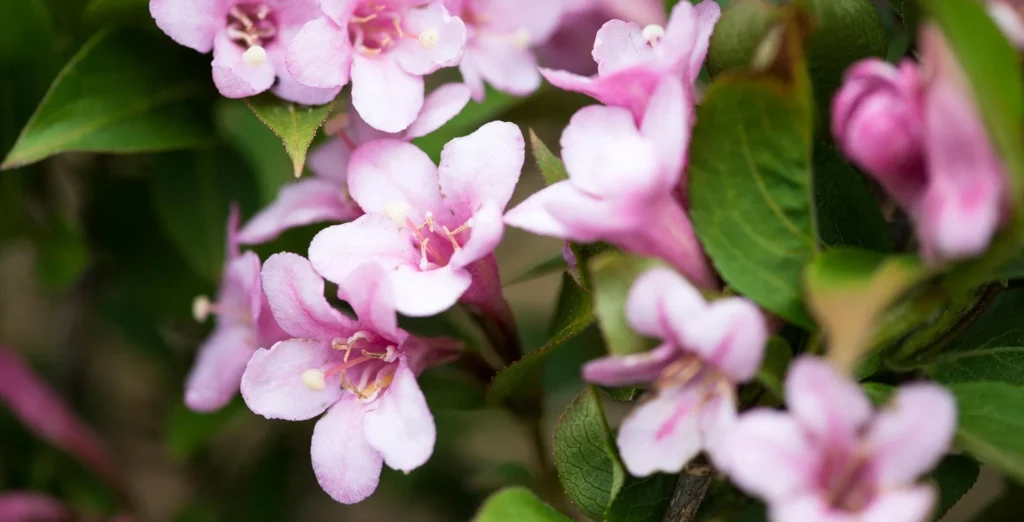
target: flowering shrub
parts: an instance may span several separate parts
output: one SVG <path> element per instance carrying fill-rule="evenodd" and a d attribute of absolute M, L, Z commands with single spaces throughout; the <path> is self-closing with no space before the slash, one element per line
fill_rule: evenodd
<path fill-rule="evenodd" d="M 919 522 L 954 519 L 985 494 L 971 493 L 983 465 L 1011 488 L 979 521 L 1019 512 L 1024 481 L 1024 83 L 1024 6 L 1012 0 L 628 0 L 26 0 L 8 3 L 0 58 L 5 86 L 0 183 L 0 245 L 27 244 L 34 256 L 38 287 L 62 308 L 26 342 L 0 320 L 0 339 L 23 346 L 55 344 L 50 361 L 0 346 L 0 399 L 13 414 L 0 418 L 0 520 L 293 520 L 363 509 L 375 519 L 473 519 L 482 522 L 769 520 L 775 522 Z M 180 467 L 186 502 L 139 479 L 148 460 L 132 457 L 117 403 L 141 390 L 143 413 L 169 420 L 136 431 L 165 440 L 156 453 Z M 110 344 L 134 346 L 145 360 L 111 371 Z M 23 295 L 3 289 L 0 314 L 14 301 Z"/>

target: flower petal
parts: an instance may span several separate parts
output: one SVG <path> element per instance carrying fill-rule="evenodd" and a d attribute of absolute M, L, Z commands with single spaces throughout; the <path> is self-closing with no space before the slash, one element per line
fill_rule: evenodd
<path fill-rule="evenodd" d="M 654 59 L 654 49 L 650 46 L 645 38 L 641 29 L 637 24 L 620 20 L 610 20 L 601 27 L 596 36 L 592 55 L 598 66 L 599 75 L 607 75 L 623 69 L 650 62 Z"/>
<path fill-rule="evenodd" d="M 221 409 L 232 399 L 239 390 L 239 384 L 246 365 L 258 347 L 251 330 L 240 327 L 217 327 L 198 349 L 197 356 L 185 383 L 185 404 L 194 411 L 203 412 L 211 412 Z"/>
<path fill-rule="evenodd" d="M 912 483 L 921 475 L 934 467 L 950 447 L 957 423 L 957 411 L 954 398 L 946 389 L 934 384 L 911 384 L 900 388 L 887 408 L 881 410 L 873 422 L 867 435 L 868 445 L 874 453 L 870 456 L 875 479 L 881 488 L 886 489 Z"/>
<path fill-rule="evenodd" d="M 441 191 L 445 197 L 445 206 L 461 221 L 469 218 L 487 201 L 493 202 L 500 212 L 507 204 L 519 179 L 525 158 L 525 144 L 521 130 L 514 124 L 501 121 L 494 121 L 484 125 L 468 136 L 453 139 L 443 147 L 438 170 L 438 178 Z"/>
<path fill-rule="evenodd" d="M 471 284 L 472 279 L 466 270 L 449 266 L 423 271 L 408 267 L 402 267 L 390 273 L 397 310 L 404 315 L 415 317 L 424 317 L 434 315 L 446 310 L 454 305 Z"/>
<path fill-rule="evenodd" d="M 767 326 L 764 317 L 756 305 L 744 298 L 733 297 L 716 300 L 702 313 L 697 313 L 681 326 L 685 334 L 686 348 L 698 354 L 705 361 L 713 365 L 728 376 L 734 382 L 744 382 L 752 378 L 761 366 L 768 334 Z"/>
<path fill-rule="evenodd" d="M 721 8 L 715 0 L 705 0 L 694 6 L 697 18 L 697 33 L 689 53 L 688 80 L 691 84 L 696 81 L 705 60 L 710 44 L 710 39 L 717 23 L 721 16 Z"/>
<path fill-rule="evenodd" d="M 665 343 L 649 351 L 635 354 L 606 356 L 590 361 L 583 366 L 582 373 L 584 380 L 606 386 L 626 386 L 650 383 L 656 380 L 665 369 L 682 355 L 673 344 Z"/>
<path fill-rule="evenodd" d="M 354 200 L 368 213 L 391 213 L 390 209 L 396 204 L 407 205 L 407 217 L 417 225 L 424 223 L 426 212 L 431 212 L 437 217 L 441 217 L 443 206 L 438 183 L 438 170 L 428 156 L 419 147 L 407 142 L 391 139 L 370 141 L 360 146 L 353 152 L 349 165 L 349 189 Z"/>
<path fill-rule="evenodd" d="M 806 429 L 827 446 L 842 447 L 849 445 L 872 414 L 872 406 L 863 392 L 855 383 L 841 375 L 825 360 L 808 356 L 798 358 L 790 367 L 785 384 L 785 398 L 790 411 Z"/>
<path fill-rule="evenodd" d="M 561 203 L 564 195 L 574 194 L 576 198 L 585 198 L 592 199 L 585 195 L 575 193 L 580 192 L 573 185 L 571 181 L 566 180 L 555 183 L 535 193 L 505 214 L 504 220 L 507 225 L 522 229 L 534 234 L 565 239 L 583 240 L 572 229 L 554 217 L 548 209 Z"/>
<path fill-rule="evenodd" d="M 541 77 L 534 54 L 530 49 L 518 47 L 516 42 L 505 35 L 479 35 L 467 50 L 467 56 L 473 55 L 473 61 L 480 75 L 497 90 L 519 96 L 526 96 L 535 91 L 541 85 Z"/>
<path fill-rule="evenodd" d="M 742 489 L 771 503 L 783 501 L 812 489 L 820 457 L 800 425 L 791 416 L 775 411 L 760 409 L 746 413 L 740 417 L 720 452 L 716 452 L 716 462 L 722 465 L 734 483 Z"/>
<path fill-rule="evenodd" d="M 658 164 L 658 177 L 653 183 L 662 190 L 670 191 L 678 184 L 683 175 L 683 168 L 688 151 L 691 131 L 694 105 L 690 89 L 685 89 L 678 78 L 666 77 L 661 83 L 651 98 L 641 125 L 641 134 L 652 143 L 657 154 Z"/>
<path fill-rule="evenodd" d="M 574 114 L 561 137 L 562 155 L 568 174 L 574 185 L 592 195 L 613 198 L 621 198 L 647 193 L 655 188 L 652 183 L 657 179 L 656 151 L 653 144 L 642 136 L 638 130 L 631 114 L 621 107 L 588 106 Z"/>
<path fill-rule="evenodd" d="M 700 395 L 691 390 L 675 387 L 660 390 L 655 397 L 635 408 L 623 422 L 618 435 L 618 446 L 625 466 L 631 475 L 642 477 L 658 472 L 677 473 L 701 451 L 701 438 L 699 430 L 699 411 L 701 399 Z"/>
<path fill-rule="evenodd" d="M 312 436 L 311 457 L 314 473 L 320 486 L 336 501 L 346 504 L 353 504 L 368 498 L 376 489 L 383 464 L 383 457 L 369 445 L 363 434 L 363 419 L 365 407 L 351 394 L 340 400 L 317 422 Z"/>
<path fill-rule="evenodd" d="M 453 118 L 468 104 L 471 94 L 469 87 L 461 83 L 448 83 L 437 88 L 427 96 L 416 120 L 406 130 L 405 139 L 414 139 L 428 134 L 436 130 Z"/>
<path fill-rule="evenodd" d="M 151 15 L 159 28 L 179 44 L 189 47 L 203 53 L 207 53 L 214 47 L 214 40 L 219 32 L 224 26 L 225 14 L 218 2 L 211 2 L 207 0 L 151 0 L 149 6 Z"/>
<path fill-rule="evenodd" d="M 0 520 L 15 522 L 73 522 L 80 518 L 58 499 L 47 495 L 31 491 L 24 491 L 8 490 L 0 493 Z"/>
<path fill-rule="evenodd" d="M 462 242 L 462 247 L 454 252 L 449 261 L 449 265 L 458 268 L 465 267 L 478 260 L 492 253 L 503 237 L 504 227 L 501 211 L 493 201 L 485 201 L 481 207 L 472 217 L 472 227 L 468 230 L 469 238 Z"/>
<path fill-rule="evenodd" d="M 367 214 L 349 223 L 330 227 L 317 234 L 311 242 L 309 250 L 309 260 L 316 271 L 327 280 L 337 283 L 345 281 L 353 271 L 364 263 L 371 262 L 390 270 L 400 266 L 418 266 L 420 253 L 412 244 L 408 235 L 386 216 L 381 214 Z"/>
<path fill-rule="evenodd" d="M 774 502 L 770 507 L 771 520 L 790 522 L 861 522 L 862 519 L 854 514 L 850 514 L 832 507 L 820 495 L 810 494 L 805 494 L 792 499 L 787 499 Z M 914 522 L 925 522 L 922 520 Z"/>
<path fill-rule="evenodd" d="M 588 95 L 609 106 L 626 108 L 638 120 L 642 118 L 650 97 L 664 76 L 664 72 L 659 69 L 648 66 L 638 66 L 593 79 L 562 71 L 555 71 L 542 68 L 541 73 L 549 82 L 559 88 Z"/>
<path fill-rule="evenodd" d="M 348 83 L 353 66 L 353 54 L 346 26 L 340 27 L 325 15 L 306 23 L 291 41 L 288 47 L 285 63 L 288 72 L 294 80 L 305 86 L 324 89 L 341 87 Z"/>
<path fill-rule="evenodd" d="M 882 492 L 860 513 L 859 522 L 927 521 L 936 500 L 936 495 L 934 489 L 926 484 L 909 488 Z"/>
<path fill-rule="evenodd" d="M 401 38 L 389 52 L 393 54 L 398 64 L 407 72 L 413 75 L 422 76 L 432 73 L 443 67 L 457 66 L 461 59 L 465 48 L 467 37 L 467 29 L 461 18 L 451 15 L 441 2 L 431 2 L 425 6 L 409 9 L 403 18 L 403 29 L 409 38 Z M 433 38 L 428 43 L 424 38 Z"/>
<path fill-rule="evenodd" d="M 311 150 L 307 159 L 307 165 L 314 175 L 320 178 L 334 182 L 339 189 L 347 194 L 348 190 L 347 183 L 347 176 L 349 163 L 352 150 L 340 137 L 330 137 L 321 144 Z"/>
<path fill-rule="evenodd" d="M 294 337 L 329 341 L 337 337 L 346 337 L 354 332 L 356 325 L 327 302 L 324 294 L 325 288 L 324 280 L 316 272 L 308 260 L 298 255 L 286 252 L 272 255 L 264 264 L 262 271 L 262 282 L 273 314 L 278 323 L 283 329 Z"/>
<path fill-rule="evenodd" d="M 390 340 L 397 341 L 404 337 L 404 333 L 399 330 L 392 288 L 388 275 L 381 267 L 374 264 L 368 263 L 357 268 L 346 280 L 339 284 L 339 297 L 345 300 L 353 309 L 360 322 L 369 325 L 374 331 Z"/>
<path fill-rule="evenodd" d="M 395 133 L 405 130 L 415 120 L 421 109 L 424 101 L 424 83 L 422 77 L 408 73 L 386 55 L 373 58 L 368 58 L 358 54 L 353 58 L 352 69 L 352 99 L 354 107 L 362 119 L 372 127 L 385 132 Z"/>
<path fill-rule="evenodd" d="M 294 227 L 322 222 L 345 222 L 356 218 L 362 213 L 358 206 L 347 198 L 345 191 L 332 181 L 314 178 L 302 180 L 282 187 L 277 199 L 250 219 L 239 233 L 239 241 L 243 244 L 260 244 L 273 240 L 284 231 Z"/>
<path fill-rule="evenodd" d="M 219 33 L 216 38 L 214 44 L 214 58 L 212 64 L 213 80 L 221 94 L 229 98 L 241 98 L 251 96 L 265 91 L 273 85 L 276 75 L 273 64 L 268 60 L 258 65 L 250 65 L 243 60 L 244 50 L 237 44 L 229 40 L 225 33 Z"/>
<path fill-rule="evenodd" d="M 379 398 L 368 405 L 364 418 L 363 429 L 368 444 L 379 452 L 388 466 L 406 473 L 424 464 L 432 454 L 436 438 L 436 428 L 425 398 L 416 381 L 416 378 L 403 359 L 399 364 L 389 387 Z"/>
<path fill-rule="evenodd" d="M 277 74 L 277 81 L 272 90 L 274 94 L 286 100 L 306 105 L 317 105 L 329 103 L 339 94 L 342 87 L 323 88 L 309 87 L 298 82 L 287 69 L 287 55 L 288 49 L 283 42 L 292 42 L 298 31 L 294 30 L 289 31 L 285 30 L 276 37 L 277 41 L 268 46 L 267 55 Z"/>
<path fill-rule="evenodd" d="M 685 344 L 680 326 L 696 320 L 706 307 L 704 299 L 698 290 L 679 274 L 669 268 L 654 268 L 645 272 L 636 279 L 628 294 L 625 307 L 627 320 L 632 328 L 642 334 L 667 340 L 679 345 Z"/>
<path fill-rule="evenodd" d="M 255 352 L 247 366 L 241 380 L 241 393 L 250 410 L 269 419 L 304 420 L 316 417 L 341 398 L 343 392 L 339 375 L 326 376 L 324 389 L 314 390 L 304 382 L 303 373 L 309 370 L 327 371 L 335 358 L 340 359 L 330 346 L 329 340 L 323 342 L 304 339 L 292 339 L 277 343 L 270 349 L 261 348 Z"/>

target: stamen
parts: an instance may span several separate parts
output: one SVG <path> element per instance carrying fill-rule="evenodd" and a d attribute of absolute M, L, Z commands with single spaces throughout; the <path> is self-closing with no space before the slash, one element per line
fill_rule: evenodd
<path fill-rule="evenodd" d="M 401 20 L 400 16 L 396 14 L 392 14 L 392 20 L 397 36 L 401 38 L 404 37 L 406 33 L 402 30 L 401 25 Z"/>
<path fill-rule="evenodd" d="M 427 257 L 428 245 L 431 238 L 427 238 L 422 241 L 420 246 L 421 254 L 421 258 L 419 262 L 419 266 L 420 270 L 425 270 L 429 269 L 430 264 Z"/>
<path fill-rule="evenodd" d="M 338 365 L 328 370 L 325 374 L 325 376 L 330 376 L 340 374 L 344 375 L 344 371 L 352 367 L 357 365 L 370 359 L 371 358 L 363 354 L 362 356 L 356 358 Z"/>
<path fill-rule="evenodd" d="M 429 27 L 421 32 L 418 37 L 419 44 L 424 49 L 433 49 L 438 43 L 440 39 L 440 35 L 438 29 L 435 27 Z"/>
<path fill-rule="evenodd" d="M 665 33 L 664 28 L 656 24 L 651 24 L 644 27 L 642 31 L 643 37 L 649 44 L 653 46 L 659 42 L 664 37 Z"/>
<path fill-rule="evenodd" d="M 410 209 L 411 211 L 411 206 L 407 203 L 399 201 L 392 201 L 385 204 L 385 212 L 391 220 L 397 224 L 400 228 L 406 226 L 407 216 Z"/>
<path fill-rule="evenodd" d="M 215 305 L 206 295 L 201 295 L 194 298 L 192 305 L 192 315 L 195 320 L 200 323 L 205 322 L 211 313 L 215 311 Z"/>
<path fill-rule="evenodd" d="M 465 223 L 454 230 L 449 230 L 446 226 L 442 226 L 442 228 L 448 238 L 451 242 L 455 250 L 460 250 L 461 247 L 455 237 L 458 234 L 462 232 L 471 228 L 473 224 L 472 218 L 471 218 L 465 222 Z"/>
<path fill-rule="evenodd" d="M 245 30 L 249 30 L 253 28 L 254 24 L 250 18 L 236 5 L 231 8 L 229 12 L 230 16 L 242 24 Z"/>
<path fill-rule="evenodd" d="M 435 230 L 434 225 L 434 221 L 433 217 L 432 212 L 428 211 L 425 215 L 425 222 L 421 225 L 417 227 L 416 226 L 417 230 L 421 230 L 426 226 L 432 234 Z"/>
<path fill-rule="evenodd" d="M 257 9 L 255 13 L 257 19 L 261 21 L 266 19 L 270 12 L 270 8 L 265 4 L 261 4 Z"/>
<path fill-rule="evenodd" d="M 252 67 L 258 67 L 266 63 L 267 57 L 266 51 L 262 46 L 254 45 L 244 52 L 242 56 L 242 59 L 245 64 Z"/>
<path fill-rule="evenodd" d="M 515 31 L 513 36 L 513 40 L 514 44 L 518 49 L 523 50 L 529 48 L 530 44 L 530 34 L 528 29 L 524 28 L 520 28 Z"/>
<path fill-rule="evenodd" d="M 325 375 L 324 372 L 318 369 L 310 369 L 305 371 L 301 374 L 301 378 L 305 386 L 311 390 L 316 391 L 323 391 L 326 387 Z"/>
<path fill-rule="evenodd" d="M 377 18 L 378 14 L 374 13 L 364 17 L 352 17 L 350 20 L 351 23 L 359 24 L 363 24 L 367 22 L 371 21 Z"/>

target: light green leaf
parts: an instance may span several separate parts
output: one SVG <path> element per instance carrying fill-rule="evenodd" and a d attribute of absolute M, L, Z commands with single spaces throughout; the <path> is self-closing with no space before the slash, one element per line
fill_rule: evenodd
<path fill-rule="evenodd" d="M 297 177 L 301 176 L 305 164 L 307 151 L 317 131 L 324 123 L 333 109 L 335 101 L 317 106 L 304 106 L 283 100 L 270 93 L 263 94 L 246 99 L 246 103 L 256 116 L 281 139 L 288 154 L 292 160 L 293 174 Z"/>
<path fill-rule="evenodd" d="M 814 201 L 819 237 L 824 244 L 831 246 L 848 246 L 889 253 L 893 248 L 888 225 L 881 212 L 880 208 L 865 179 L 856 169 L 840 156 L 832 145 L 818 141 L 814 150 Z"/>
<path fill-rule="evenodd" d="M 660 522 L 671 500 L 679 476 L 659 473 L 642 479 L 630 477 L 615 499 L 605 512 L 604 522 Z"/>
<path fill-rule="evenodd" d="M 959 415 L 959 425 L 956 437 L 957 444 L 977 459 L 999 470 L 1020 483 L 1024 483 L 1024 437 L 1020 437 L 1024 430 L 1024 387 L 998 382 L 955 383 L 949 386 L 956 398 Z"/>
<path fill-rule="evenodd" d="M 477 522 L 572 522 L 570 519 L 539 499 L 528 489 L 521 487 L 510 487 L 492 494 L 484 503 L 473 520 Z"/>
<path fill-rule="evenodd" d="M 613 354 L 622 355 L 644 351 L 651 347 L 651 343 L 643 336 L 635 332 L 628 323 L 625 306 L 629 291 L 637 277 L 652 268 L 665 265 L 658 260 L 616 252 L 609 252 L 600 255 L 592 260 L 588 268 L 592 276 L 596 315 L 609 352 Z"/>
<path fill-rule="evenodd" d="M 57 153 L 73 151 L 128 153 L 181 149 L 208 145 L 213 138 L 202 101 L 211 91 L 208 77 L 197 76 L 179 66 L 176 49 L 165 49 L 174 42 L 161 41 L 163 47 L 149 39 L 132 33 L 101 31 L 88 41 L 62 70 L 0 167 L 6 169 L 30 164 Z"/>
<path fill-rule="evenodd" d="M 281 140 L 248 109 L 244 103 L 238 100 L 226 100 L 219 101 L 215 107 L 215 119 L 220 132 L 248 162 L 249 166 L 256 175 L 260 188 L 260 200 L 262 204 L 267 204 L 277 197 L 280 188 L 294 180 L 292 163 L 286 151 L 280 146 Z"/>
<path fill-rule="evenodd" d="M 896 387 L 887 384 L 871 382 L 861 383 L 862 389 L 876 407 L 881 407 L 885 405 L 896 390 Z"/>
<path fill-rule="evenodd" d="M 535 133 L 530 128 L 529 135 L 532 153 L 539 169 L 547 185 L 568 179 L 568 175 L 561 159 L 554 155 L 551 151 Z"/>
<path fill-rule="evenodd" d="M 977 480 L 980 473 L 980 468 L 977 462 L 968 457 L 960 455 L 949 455 L 943 459 L 931 474 L 939 489 L 939 502 L 933 514 L 933 520 L 938 521 L 971 489 Z"/>
<path fill-rule="evenodd" d="M 718 271 L 730 286 L 781 317 L 805 327 L 812 324 L 803 305 L 800 292 L 803 268 L 815 254 L 817 242 L 811 207 L 811 151 L 813 114 L 801 47 L 801 28 L 794 20 L 785 25 L 779 38 L 772 40 L 777 47 L 760 52 L 769 58 L 760 65 L 768 72 L 756 75 L 736 71 L 721 75 L 712 83 L 698 111 L 690 152 L 690 191 L 691 213 L 697 233 Z"/>
<path fill-rule="evenodd" d="M 592 519 L 600 519 L 623 485 L 626 475 L 613 445 L 612 434 L 608 426 L 597 389 L 589 385 L 570 404 L 560 418 L 556 427 L 554 444 L 555 462 L 560 480 L 568 496 L 581 511 Z"/>
<path fill-rule="evenodd" d="M 944 383 L 976 381 L 1000 381 L 1024 386 L 1024 289 L 1010 289 L 1000 293 L 975 323 L 958 337 L 935 358 L 929 372 L 934 379 Z"/>

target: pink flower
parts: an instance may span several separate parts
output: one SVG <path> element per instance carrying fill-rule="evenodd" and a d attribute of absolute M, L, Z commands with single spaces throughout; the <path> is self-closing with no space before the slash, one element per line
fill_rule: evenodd
<path fill-rule="evenodd" d="M 59 522 L 72 522 L 78 518 L 77 514 L 72 511 L 62 502 L 56 498 L 45 494 L 28 491 L 11 490 L 0 493 L 0 520 L 15 522 L 30 522 L 34 521 Z"/>
<path fill-rule="evenodd" d="M 320 0 L 323 15 L 307 23 L 293 40 L 287 56 L 288 71 L 303 85 L 320 88 L 338 88 L 352 81 L 352 98 L 355 109 L 370 126 L 386 132 L 398 132 L 407 128 L 416 118 L 424 102 L 424 76 L 444 67 L 456 66 L 461 60 L 466 42 L 466 29 L 461 19 L 451 16 L 440 0 L 435 0 L 422 6 L 423 1 L 405 0 Z"/>
<path fill-rule="evenodd" d="M 561 139 L 562 156 L 570 179 L 556 183 L 538 192 L 507 213 L 504 220 L 507 224 L 538 234 L 582 242 L 608 241 L 628 251 L 659 257 L 671 263 L 693 282 L 703 288 L 717 288 L 717 278 L 707 261 L 683 206 L 673 194 L 677 186 L 686 182 L 682 179 L 692 123 L 692 100 L 677 78 L 666 78 L 652 97 L 639 129 L 628 109 L 617 107 L 592 106 L 582 109 L 573 116 Z"/>
<path fill-rule="evenodd" d="M 948 391 L 934 384 L 915 384 L 904 386 L 897 392 L 888 408 L 874 412 L 867 398 L 855 383 L 842 377 L 826 361 L 804 356 L 792 365 L 785 386 L 789 413 L 765 409 L 752 411 L 741 416 L 721 451 L 726 471 L 738 487 L 768 502 L 773 521 L 839 522 L 846 521 L 924 522 L 928 519 L 936 495 L 931 487 L 916 482 L 918 477 L 936 465 L 949 446 L 956 427 L 956 405 Z"/>
<path fill-rule="evenodd" d="M 604 24 L 597 34 L 592 53 L 598 67 L 598 75 L 586 77 L 567 72 L 541 69 L 543 76 L 556 87 L 589 95 L 607 105 L 628 108 L 638 120 L 645 113 L 648 101 L 664 77 L 679 77 L 689 88 L 697 78 L 707 53 L 711 34 L 720 14 L 720 7 L 712 0 L 705 0 L 696 6 L 686 2 L 679 2 L 673 9 L 666 28 L 651 24 L 642 29 L 636 24 L 619 20 L 612 20 Z"/>
<path fill-rule="evenodd" d="M 591 51 L 596 34 L 603 24 L 612 19 L 616 19 L 637 23 L 643 26 L 651 24 L 664 25 L 665 19 L 664 4 L 663 0 L 564 0 L 563 12 L 558 29 L 538 50 L 542 63 L 551 68 L 566 70 L 577 74 L 588 75 L 598 72 L 596 66 L 590 58 Z"/>
<path fill-rule="evenodd" d="M 1024 4 L 1018 0 L 988 0 L 988 10 L 989 14 L 1013 45 L 1019 50 L 1024 50 Z"/>
<path fill-rule="evenodd" d="M 197 320 L 205 320 L 211 313 L 217 316 L 216 326 L 211 334 L 199 348 L 197 358 L 186 380 L 185 404 L 194 411 L 215 411 L 226 405 L 239 389 L 239 383 L 247 363 L 258 348 L 271 345 L 288 337 L 271 315 L 260 281 L 260 260 L 254 252 L 240 253 L 237 240 L 238 210 L 233 207 L 229 218 L 226 259 L 216 302 L 211 302 L 203 296 L 196 298 L 193 311 Z"/>
<path fill-rule="evenodd" d="M 645 476 L 658 471 L 676 473 L 704 448 L 715 458 L 714 446 L 728 431 L 736 416 L 735 385 L 751 379 L 760 367 L 768 334 L 764 318 L 754 304 L 743 298 L 724 298 L 708 304 L 697 290 L 675 272 L 658 267 L 641 275 L 630 290 L 625 310 L 630 324 L 639 333 L 663 339 L 663 343 L 649 352 L 623 356 L 610 356 L 587 363 L 582 370 L 585 380 L 609 386 L 626 386 L 653 383 L 655 396 L 639 406 L 624 420 L 618 435 L 618 446 L 624 463 L 632 475 Z"/>
<path fill-rule="evenodd" d="M 931 261 L 955 260 L 974 256 L 984 251 L 996 231 L 1005 219 L 1007 177 L 1000 159 L 990 141 L 962 72 L 939 32 L 933 28 L 925 28 L 920 39 L 924 68 L 905 61 L 898 69 L 879 60 L 865 60 L 853 66 L 833 103 L 833 133 L 846 155 L 883 185 L 896 202 L 906 210 L 914 222 L 923 255 Z"/>
<path fill-rule="evenodd" d="M 329 227 L 313 239 L 308 253 L 314 267 L 325 279 L 341 284 L 357 268 L 365 263 L 372 263 L 384 269 L 388 275 L 398 311 L 408 316 L 429 316 L 445 310 L 461 298 L 494 310 L 502 299 L 493 252 L 503 234 L 502 213 L 518 180 L 524 160 L 524 140 L 517 126 L 505 122 L 490 122 L 470 135 L 452 140 L 442 149 L 440 167 L 435 167 L 427 155 L 414 145 L 394 139 L 371 141 L 354 150 L 349 167 L 349 189 L 354 199 L 368 214 L 350 223 Z"/>
<path fill-rule="evenodd" d="M 398 327 L 387 278 L 378 266 L 364 265 L 342 284 L 338 294 L 352 306 L 357 319 L 349 318 L 330 306 L 324 295 L 324 282 L 305 258 L 288 252 L 269 257 L 261 274 L 273 314 L 291 338 L 258 350 L 249 362 L 241 381 L 242 396 L 251 410 L 270 419 L 307 420 L 326 412 L 314 429 L 311 452 L 313 468 L 321 487 L 336 500 L 345 504 L 362 501 L 375 490 L 383 464 L 407 472 L 423 464 L 432 453 L 436 435 L 433 419 L 415 377 L 428 366 L 441 362 L 455 353 L 451 341 L 432 342 L 411 336 Z"/>
<path fill-rule="evenodd" d="M 452 83 L 440 86 L 428 96 L 416 120 L 400 135 L 385 133 L 369 126 L 355 113 L 345 113 L 328 121 L 327 131 L 337 135 L 312 151 L 309 158 L 309 166 L 315 176 L 284 186 L 277 199 L 250 220 L 239 233 L 239 241 L 243 244 L 258 244 L 272 240 L 285 230 L 298 226 L 321 222 L 345 222 L 359 217 L 363 211 L 348 197 L 347 172 L 351 154 L 358 144 L 386 137 L 409 141 L 434 131 L 460 112 L 470 99 L 469 89 L 463 84 Z"/>
<path fill-rule="evenodd" d="M 285 69 L 286 50 L 291 40 L 305 23 L 321 15 L 316 0 L 150 0 L 150 11 L 158 27 L 180 44 L 204 53 L 213 51 L 213 79 L 221 94 L 232 99 L 255 95 L 272 88 L 274 93 L 285 99 L 306 104 L 320 104 L 330 102 L 340 92 L 340 86 L 328 86 L 324 88 L 311 88 L 298 84 Z"/>
<path fill-rule="evenodd" d="M 562 6 L 558 0 L 522 0 L 515 2 L 504 0 L 446 0 L 447 8 L 466 23 L 469 33 L 469 39 L 460 68 L 464 80 L 472 90 L 473 98 L 480 103 L 484 97 L 484 81 L 488 82 L 498 90 L 520 96 L 528 95 L 540 86 L 541 79 L 536 60 L 531 48 L 546 41 L 558 25 Z"/>

